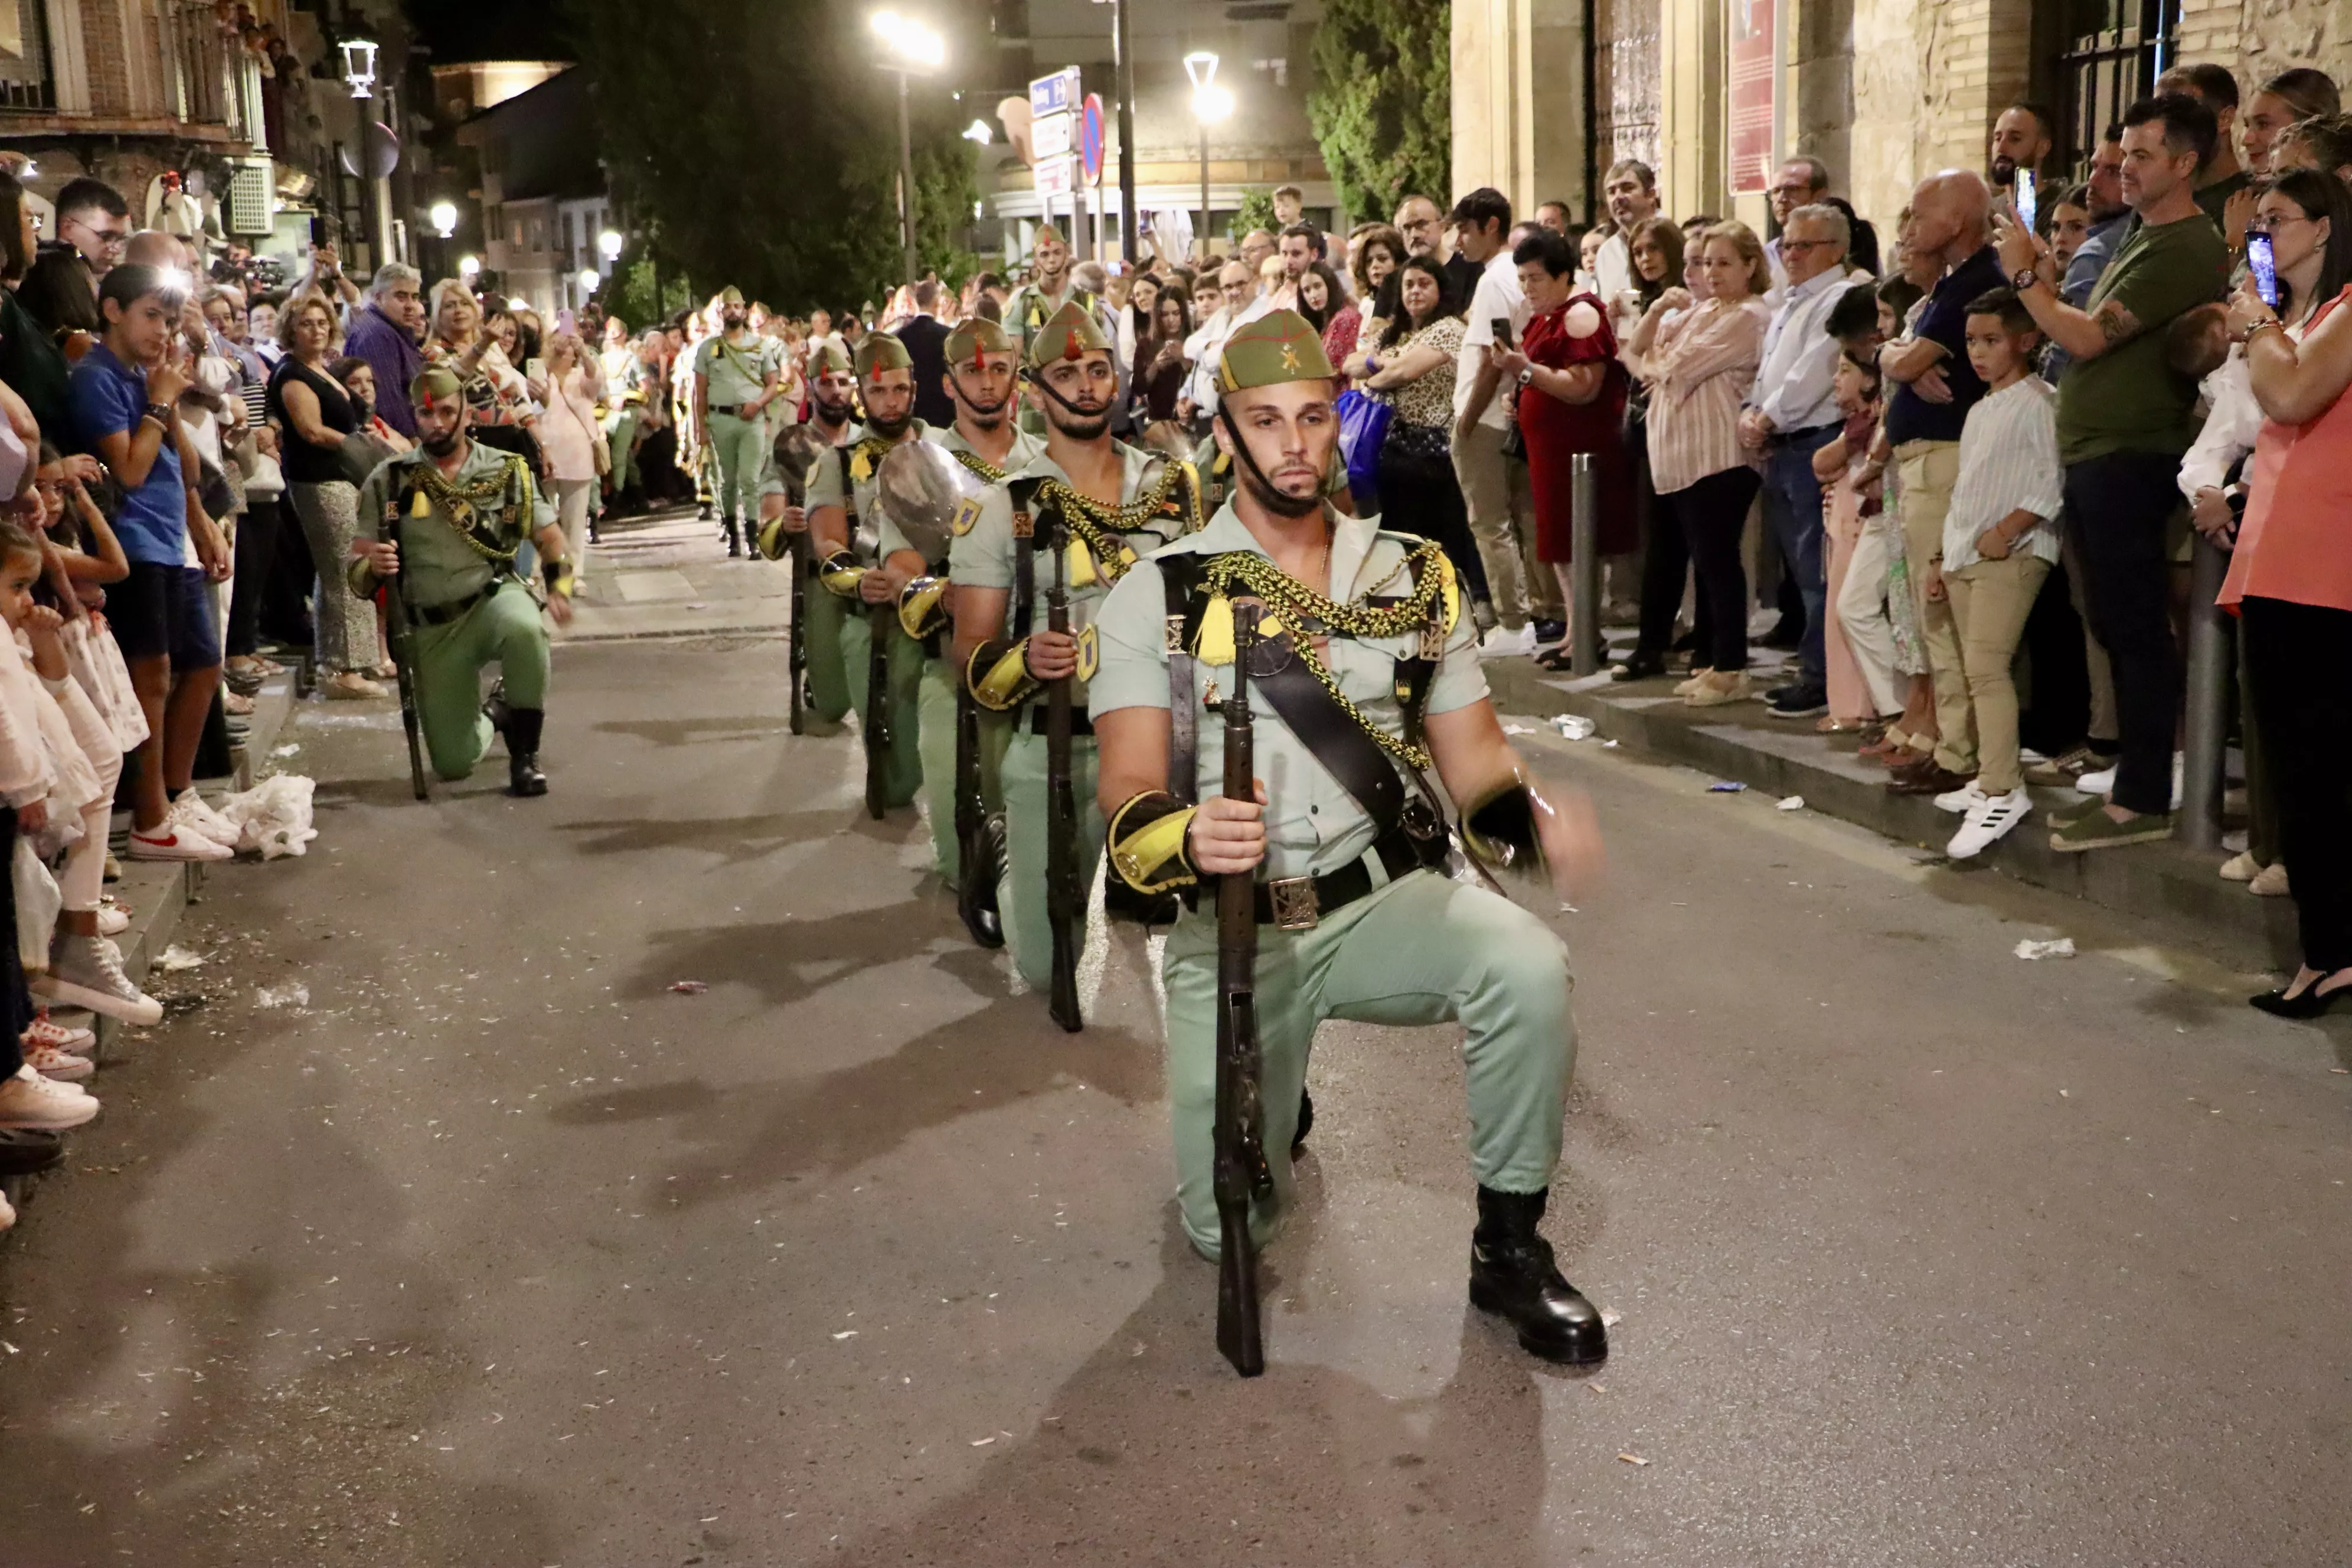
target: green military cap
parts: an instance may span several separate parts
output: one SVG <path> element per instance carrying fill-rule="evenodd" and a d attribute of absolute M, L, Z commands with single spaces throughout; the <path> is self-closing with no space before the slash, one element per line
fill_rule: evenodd
<path fill-rule="evenodd" d="M 730 285 L 721 290 L 718 297 L 717 303 L 723 305 L 735 305 L 740 306 L 745 304 L 745 298 L 738 287 Z"/>
<path fill-rule="evenodd" d="M 911 369 L 911 359 L 902 342 L 893 333 L 877 331 L 867 333 L 856 350 L 856 372 L 861 378 L 893 369 Z"/>
<path fill-rule="evenodd" d="M 826 374 L 849 372 L 853 368 L 849 359 L 838 343 L 829 341 L 815 343 L 809 352 L 807 362 L 807 373 L 812 376 L 820 376 Z"/>
<path fill-rule="evenodd" d="M 446 366 L 437 364 L 425 367 L 413 378 L 409 389 L 412 404 L 421 404 L 462 395 L 462 381 L 456 373 Z"/>
<path fill-rule="evenodd" d="M 1029 368 L 1038 371 L 1057 361 L 1077 359 L 1091 352 L 1110 352 L 1111 346 L 1093 311 L 1082 300 L 1075 298 L 1066 303 L 1028 337 L 1026 362 Z"/>
<path fill-rule="evenodd" d="M 1220 394 L 1307 380 L 1333 379 L 1337 376 L 1317 331 L 1301 315 L 1291 310 L 1275 310 L 1241 326 L 1228 340 L 1219 360 L 1215 384 Z"/>
<path fill-rule="evenodd" d="M 944 352 L 950 364 L 978 360 L 982 354 L 1012 353 L 1015 346 L 1000 323 L 975 317 L 959 323 L 945 340 Z"/>

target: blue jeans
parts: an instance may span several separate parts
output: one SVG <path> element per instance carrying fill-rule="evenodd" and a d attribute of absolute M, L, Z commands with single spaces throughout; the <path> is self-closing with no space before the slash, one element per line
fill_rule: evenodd
<path fill-rule="evenodd" d="M 1800 684 L 1817 689 L 1825 688 L 1825 650 L 1826 581 L 1824 563 L 1823 491 L 1811 467 L 1813 454 L 1838 436 L 1840 426 L 1824 426 L 1770 437 L 1768 440 L 1762 490 L 1766 519 L 1797 582 L 1805 609 L 1806 622 L 1800 652 Z"/>

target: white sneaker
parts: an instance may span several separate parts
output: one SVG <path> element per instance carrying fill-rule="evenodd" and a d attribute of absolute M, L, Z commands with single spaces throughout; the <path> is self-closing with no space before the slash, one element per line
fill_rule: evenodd
<path fill-rule="evenodd" d="M 16 1213 L 6 1200 L 5 1194 L 0 1194 L 0 1232 L 5 1232 L 13 1227 L 16 1220 Z"/>
<path fill-rule="evenodd" d="M 172 805 L 166 818 L 166 826 L 184 826 L 234 850 L 240 840 L 242 830 L 210 807 L 193 788 L 184 792 Z"/>
<path fill-rule="evenodd" d="M 1999 797 L 1981 795 L 1969 809 L 1963 823 L 1948 845 L 1947 855 L 1955 860 L 1973 858 L 2032 816 L 2032 805 L 2026 791 L 2021 787 Z"/>
<path fill-rule="evenodd" d="M 234 850 L 186 826 L 175 826 L 168 820 L 151 830 L 133 829 L 130 835 L 125 858 L 140 861 L 190 862 L 213 862 L 235 859 Z"/>
<path fill-rule="evenodd" d="M 1955 814 L 1964 814 L 1987 798 L 1979 787 L 1976 780 L 1972 779 L 1961 788 L 1934 796 L 1933 803 L 1937 809 Z"/>
<path fill-rule="evenodd" d="M 1538 644 L 1534 627 L 1530 622 L 1515 630 L 1507 630 L 1498 627 L 1487 633 L 1481 645 L 1481 654 L 1486 657 L 1531 656 L 1537 651 Z"/>
<path fill-rule="evenodd" d="M 2185 794 L 2185 752 L 2176 752 L 2173 756 L 2170 810 L 2177 813 L 2182 808 Z"/>
<path fill-rule="evenodd" d="M 2288 897 L 2291 891 L 2287 868 L 2282 859 L 2262 868 L 2248 883 L 2248 892 L 2259 897 Z"/>
<path fill-rule="evenodd" d="M 27 1065 L 20 1067 L 16 1077 L 21 1079 L 43 1085 L 58 1093 L 72 1097 L 91 1098 L 89 1091 L 79 1084 L 63 1080 L 46 1079 Z"/>
<path fill-rule="evenodd" d="M 2219 868 L 2218 874 L 2222 879 L 2242 883 L 2251 883 L 2263 868 L 2248 851 L 2240 853 L 2226 861 Z"/>
<path fill-rule="evenodd" d="M 28 982 L 33 994 L 45 999 L 81 1006 L 136 1026 L 149 1026 L 160 1022 L 164 1013 L 161 1003 L 142 993 L 127 977 L 110 946 L 103 938 L 73 936 L 60 932 L 53 942 L 50 970 Z"/>
<path fill-rule="evenodd" d="M 95 1064 L 84 1058 L 47 1045 L 33 1043 L 28 1037 L 22 1046 L 23 1063 L 50 1079 L 71 1081 L 88 1078 L 95 1071 Z"/>
<path fill-rule="evenodd" d="M 83 1125 L 95 1118 L 100 1109 L 96 1100 L 68 1084 L 52 1080 L 26 1069 L 0 1081 L 0 1127 L 33 1128 L 60 1131 Z"/>
<path fill-rule="evenodd" d="M 110 938 L 126 932 L 131 923 L 131 915 L 119 905 L 110 900 L 101 902 L 96 912 L 97 925 L 100 935 Z"/>
<path fill-rule="evenodd" d="M 89 1029 L 66 1026 L 57 1022 L 45 1011 L 37 1016 L 24 1037 L 28 1044 L 47 1046 L 65 1052 L 86 1052 L 95 1047 L 97 1042 L 95 1033 Z"/>
<path fill-rule="evenodd" d="M 2110 795 L 2115 787 L 2117 768 L 2112 765 L 2099 771 L 2085 773 L 2078 776 L 2074 787 L 2084 795 L 2105 796 Z"/>

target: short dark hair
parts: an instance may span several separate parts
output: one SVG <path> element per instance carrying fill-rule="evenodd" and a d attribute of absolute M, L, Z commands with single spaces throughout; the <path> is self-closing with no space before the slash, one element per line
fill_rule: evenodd
<path fill-rule="evenodd" d="M 1806 169 L 1810 190 L 1826 192 L 1831 182 L 1830 171 L 1822 160 L 1809 154 L 1794 154 L 1783 160 L 1781 167 L 1801 166 Z"/>
<path fill-rule="evenodd" d="M 937 305 L 940 295 L 940 286 L 935 279 L 926 279 L 917 282 L 912 289 L 912 298 L 915 304 L 927 310 Z"/>
<path fill-rule="evenodd" d="M 2124 130 L 2161 122 L 2165 147 L 2172 154 L 2193 153 L 2197 166 L 2201 168 L 2212 158 L 2218 141 L 2218 122 L 2213 110 L 2199 99 L 2184 93 L 2161 93 L 2134 102 L 2123 117 Z"/>
<path fill-rule="evenodd" d="M 1633 173 L 1645 189 L 1654 191 L 1657 178 L 1650 166 L 1637 159 L 1624 158 L 1612 163 L 1605 173 L 1603 185 L 1623 173 Z"/>
<path fill-rule="evenodd" d="M 2020 99 L 2011 102 L 2000 112 L 2005 113 L 2014 110 L 2021 110 L 2032 115 L 2042 134 L 2055 142 L 2058 136 L 2059 122 L 2053 111 L 2045 105 L 2035 100 Z"/>
<path fill-rule="evenodd" d="M 373 371 L 373 363 L 362 356 L 347 355 L 335 360 L 329 365 L 330 376 L 340 384 L 348 386 L 352 374 L 361 370 Z"/>
<path fill-rule="evenodd" d="M 977 299 L 974 305 L 974 313 L 980 319 L 994 322 L 1001 322 L 1003 307 L 994 297 L 983 292 Z"/>
<path fill-rule="evenodd" d="M 1540 262 L 1549 276 L 1556 278 L 1571 274 L 1581 261 L 1576 246 L 1564 236 L 1548 228 L 1538 228 L 1534 234 L 1522 240 L 1513 251 L 1514 266 Z"/>
<path fill-rule="evenodd" d="M 1478 188 L 1463 196 L 1453 208 L 1448 222 L 1458 225 L 1467 223 L 1483 231 L 1489 223 L 1495 224 L 1499 232 L 1507 232 L 1512 226 L 1512 208 L 1508 196 L 1490 186 Z"/>
<path fill-rule="evenodd" d="M 2284 99 L 2294 110 L 2296 120 L 2319 115 L 2334 115 L 2341 112 L 2341 100 L 2336 83 L 2326 72 L 2307 67 L 2295 67 L 2281 72 L 2263 81 L 2258 91 Z"/>
<path fill-rule="evenodd" d="M 1271 194 L 1272 197 L 1278 198 L 1287 196 L 1303 202 L 1304 193 L 1297 184 L 1286 184 L 1275 187 Z"/>
<path fill-rule="evenodd" d="M 101 318 L 105 302 L 112 301 L 122 310 L 142 299 L 152 296 L 163 301 L 167 310 L 176 312 L 185 301 L 185 290 L 176 283 L 168 268 L 124 263 L 110 269 L 99 286 Z"/>
<path fill-rule="evenodd" d="M 1538 215 L 1548 209 L 1558 209 L 1565 217 L 1570 215 L 1572 210 L 1568 203 L 1555 199 L 1539 202 L 1536 210 Z"/>
<path fill-rule="evenodd" d="M 52 205 L 60 220 L 78 212 L 98 209 L 115 216 L 129 219 L 129 205 L 121 194 L 110 184 L 94 177 L 81 176 L 69 181 L 59 192 Z"/>
<path fill-rule="evenodd" d="M 2240 90 L 2234 76 L 2225 68 L 2210 61 L 2176 66 L 2163 72 L 2158 79 L 2156 86 L 2159 95 L 2170 92 L 2192 93 L 2211 107 L 2236 109 L 2240 102 Z"/>
<path fill-rule="evenodd" d="M 1993 316 L 2000 320 L 2004 330 L 2014 333 L 2037 330 L 2031 313 L 2013 288 L 2002 287 L 1986 291 L 1970 300 L 1965 311 L 1967 316 Z"/>
<path fill-rule="evenodd" d="M 1893 310 L 1899 320 L 1906 316 L 1910 310 L 1925 294 L 1925 290 L 1897 271 L 1883 279 L 1876 285 L 1876 297 Z"/>
<path fill-rule="evenodd" d="M 993 289 L 1002 289 L 1006 287 L 1005 281 L 1000 274 L 992 271 L 987 271 L 980 274 L 975 280 L 976 290 L 982 292 Z"/>
<path fill-rule="evenodd" d="M 1694 228 L 1702 228 L 1710 227 L 1721 220 L 1716 216 L 1702 213 L 1686 217 L 1680 221 L 1680 226 L 1686 232 Z"/>
<path fill-rule="evenodd" d="M 2091 200 L 2090 188 L 2086 183 L 2071 185 L 2066 188 L 2051 205 L 2053 210 L 2059 205 L 2071 205 L 2089 211 Z"/>
<path fill-rule="evenodd" d="M 1842 340 L 1859 334 L 1875 332 L 1878 323 L 1876 289 L 1869 283 L 1855 283 L 1847 286 L 1830 308 L 1824 321 L 1826 335 Z"/>
<path fill-rule="evenodd" d="M 1325 247 L 1325 241 L 1321 231 L 1314 226 L 1304 221 L 1286 226 L 1280 232 L 1279 238 L 1302 237 L 1307 241 L 1311 249 L 1318 259 L 1322 257 Z"/>

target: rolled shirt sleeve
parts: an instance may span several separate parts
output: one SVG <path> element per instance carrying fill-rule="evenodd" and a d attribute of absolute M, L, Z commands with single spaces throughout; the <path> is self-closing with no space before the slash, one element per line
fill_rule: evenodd
<path fill-rule="evenodd" d="M 1094 717 L 1123 708 L 1170 708 L 1171 702 L 1165 643 L 1164 589 L 1159 567 L 1147 560 L 1132 568 L 1110 592 L 1094 623 L 1098 644 L 1098 665 L 1087 686 L 1088 712 Z"/>
<path fill-rule="evenodd" d="M 952 537 L 950 549 L 950 576 L 959 585 L 987 589 L 1010 589 L 1014 584 L 1014 564 L 1011 497 L 1002 485 L 991 487 L 981 498 L 981 515 L 967 532 Z"/>

